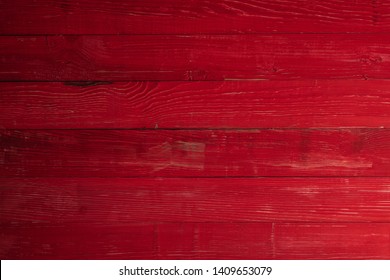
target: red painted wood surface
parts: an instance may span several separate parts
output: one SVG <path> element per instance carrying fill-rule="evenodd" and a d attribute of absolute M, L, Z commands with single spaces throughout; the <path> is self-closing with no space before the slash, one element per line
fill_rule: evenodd
<path fill-rule="evenodd" d="M 258 130 L 253 130 L 5 130 L 1 131 L 0 156 L 3 168 L 0 172 L 0 177 L 51 177 L 55 176 L 88 177 L 136 177 L 140 176 L 153 177 L 163 176 L 170 177 L 190 177 L 281 176 L 387 176 L 390 169 L 390 129 L 306 129 L 302 130 L 286 129 L 272 129 Z"/>
<path fill-rule="evenodd" d="M 0 33 L 13 34 L 176 34 L 215 33 L 221 34 L 271 32 L 315 32 L 319 33 L 334 32 L 390 32 L 390 20 L 388 16 L 390 9 L 389 1 L 383 0 L 358 0 L 353 1 L 331 0 L 242 0 L 238 1 L 230 0 L 163 0 L 140 0 L 122 1 L 108 0 L 102 1 L 82 0 L 77 2 L 64 0 L 60 1 L 40 0 L 35 1 L 21 0 L 2 0 L 0 14 Z"/>
<path fill-rule="evenodd" d="M 0 258 L 5 259 L 390 259 L 390 83 L 390 16 L 390 4 L 385 0 L 325 1 L 283 0 L 214 0 L 51 1 L 1 0 L 0 8 Z"/>
<path fill-rule="evenodd" d="M 364 34 L 310 34 L 248 35 L 188 35 L 184 36 L 174 35 L 124 36 L 111 35 L 101 36 L 0 36 L 0 81 L 84 81 L 121 81 L 144 80 L 200 80 L 269 79 L 273 80 L 292 79 L 386 79 L 390 78 L 390 35 Z"/>
<path fill-rule="evenodd" d="M 107 223 L 126 223 L 141 222 L 156 223 L 173 222 L 177 223 L 196 222 L 356 222 L 390 222 L 390 178 L 311 178 L 227 178 L 159 178 L 155 179 L 135 178 L 32 178 L 21 179 L 11 178 L 2 179 L 2 187 L 0 191 L 0 210 L 2 214 L 0 222 L 5 223 L 18 222 L 41 223 L 79 223 L 93 225 L 103 225 Z"/>
<path fill-rule="evenodd" d="M 389 238 L 390 224 L 386 223 L 169 223 L 157 224 L 145 223 L 90 225 L 78 223 L 74 224 L 39 223 L 37 224 L 26 223 L 22 224 L 9 224 L 0 228 L 0 258 L 6 258 L 10 256 L 15 259 L 386 259 L 390 258 Z"/>
<path fill-rule="evenodd" d="M 390 82 L 386 80 L 351 81 L 339 80 L 300 81 L 269 81 L 260 83 L 255 81 L 195 82 L 121 82 L 109 84 L 88 82 L 70 83 L 0 83 L 0 124 L 1 128 L 20 129 L 73 128 L 231 128 L 273 128 L 296 127 L 300 128 L 315 127 L 380 127 L 390 128 Z"/>

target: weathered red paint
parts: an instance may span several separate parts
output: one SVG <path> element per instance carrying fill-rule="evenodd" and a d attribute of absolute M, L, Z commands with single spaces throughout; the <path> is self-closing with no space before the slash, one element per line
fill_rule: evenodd
<path fill-rule="evenodd" d="M 0 83 L 0 122 L 2 127 L 10 129 L 85 128 L 103 129 L 152 128 L 183 129 L 194 128 L 198 129 L 223 128 L 288 128 L 355 127 L 390 128 L 390 81 L 384 80 L 357 81 L 353 80 L 324 80 L 308 81 L 299 80 L 295 81 L 267 81 L 261 82 L 249 81 L 201 82 L 119 82 L 110 84 L 89 82 L 68 83 L 10 82 Z"/>
<path fill-rule="evenodd" d="M 0 156 L 0 258 L 5 259 L 390 259 L 390 60 L 390 4 L 383 0 L 325 1 L 283 0 L 217 0 L 51 1 L 3 0 L 0 9 Z"/>
<path fill-rule="evenodd" d="M 173 80 L 179 81 L 190 80 L 230 80 L 243 79 L 258 80 L 337 79 L 390 79 L 390 62 L 387 57 L 390 50 L 390 35 L 364 34 L 248 34 L 244 35 L 145 35 L 133 36 L 129 35 L 61 36 L 0 36 L 0 80 L 7 81 L 126 81 L 152 80 L 156 81 Z"/>
<path fill-rule="evenodd" d="M 139 0 L 123 1 L 107 0 L 103 1 L 81 0 L 75 1 L 27 0 L 2 0 L 2 6 L 0 10 L 0 32 L 7 34 L 144 34 L 216 34 L 293 32 L 328 33 L 390 32 L 390 20 L 388 16 L 390 9 L 390 3 L 385 0 L 356 0 L 352 1 L 336 0 L 233 0 L 166 0 L 162 1 L 154 0 Z"/>

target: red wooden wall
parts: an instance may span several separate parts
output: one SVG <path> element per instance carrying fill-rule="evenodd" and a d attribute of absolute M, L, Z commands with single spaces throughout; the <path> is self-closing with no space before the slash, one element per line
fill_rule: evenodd
<path fill-rule="evenodd" d="M 390 259 L 390 2 L 383 0 L 213 0 L 129 0 L 123 1 L 1 0 L 0 9 L 0 258 L 5 259 Z"/>

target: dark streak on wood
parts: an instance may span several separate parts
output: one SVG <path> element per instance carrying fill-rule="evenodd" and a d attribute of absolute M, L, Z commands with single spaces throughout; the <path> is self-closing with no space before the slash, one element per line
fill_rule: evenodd
<path fill-rule="evenodd" d="M 86 87 L 96 86 L 101 85 L 108 85 L 112 84 L 112 82 L 106 81 L 68 81 L 63 83 L 66 86 Z"/>

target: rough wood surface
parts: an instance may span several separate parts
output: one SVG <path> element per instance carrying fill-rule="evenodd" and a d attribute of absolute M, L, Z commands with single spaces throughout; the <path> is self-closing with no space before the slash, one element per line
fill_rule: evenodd
<path fill-rule="evenodd" d="M 193 259 L 390 259 L 390 224 L 386 223 L 174 223 L 152 224 L 145 223 L 125 224 L 107 224 L 101 225 L 40 223 L 36 224 L 9 224 L 0 228 L 0 255 L 2 259 L 11 256 L 15 259 Z"/>
<path fill-rule="evenodd" d="M 92 0 L 0 0 L 0 259 L 390 259 L 390 81 L 390 2 L 383 0 L 236 0 L 130 0 L 126 1 Z"/>
<path fill-rule="evenodd" d="M 156 179 L 136 178 L 50 178 L 2 179 L 0 190 L 0 222 L 27 222 L 101 224 L 109 223 L 152 222 L 158 223 L 167 222 L 299 222 L 390 222 L 390 178 L 314 178 L 257 178 L 253 179 L 243 178 L 160 178 Z"/>
<path fill-rule="evenodd" d="M 390 81 L 315 80 L 317 81 L 268 81 L 264 82 L 248 81 L 196 82 L 120 82 L 111 84 L 87 82 L 71 83 L 39 83 L 35 82 L 23 83 L 0 83 L 0 127 L 12 129 L 82 128 L 225 128 L 330 127 L 381 127 L 390 128 Z"/>
<path fill-rule="evenodd" d="M 250 79 L 254 80 L 269 79 L 274 80 L 291 79 L 369 79 L 390 78 L 390 35 L 362 34 L 294 34 L 272 35 L 245 35 L 177 36 L 173 35 L 129 36 L 0 36 L 0 81 L 122 81 L 145 80 L 219 80 Z"/>
<path fill-rule="evenodd" d="M 221 34 L 275 32 L 315 32 L 319 33 L 334 32 L 390 32 L 390 21 L 389 17 L 390 5 L 387 0 L 357 0 L 353 1 L 331 0 L 242 0 L 238 1 L 232 0 L 134 0 L 128 1 L 100 0 L 96 1 L 88 0 L 71 1 L 61 0 L 54 1 L 46 0 L 2 0 L 0 12 L 0 33 L 11 34 L 174 34 L 217 33 Z"/>
<path fill-rule="evenodd" d="M 157 176 L 174 177 L 204 177 L 217 176 L 224 177 L 249 176 L 388 176 L 390 168 L 390 129 L 299 129 L 268 129 L 252 130 L 4 130 L 0 132 L 0 176 L 39 177 L 56 176 L 63 177 L 119 177 Z"/>

